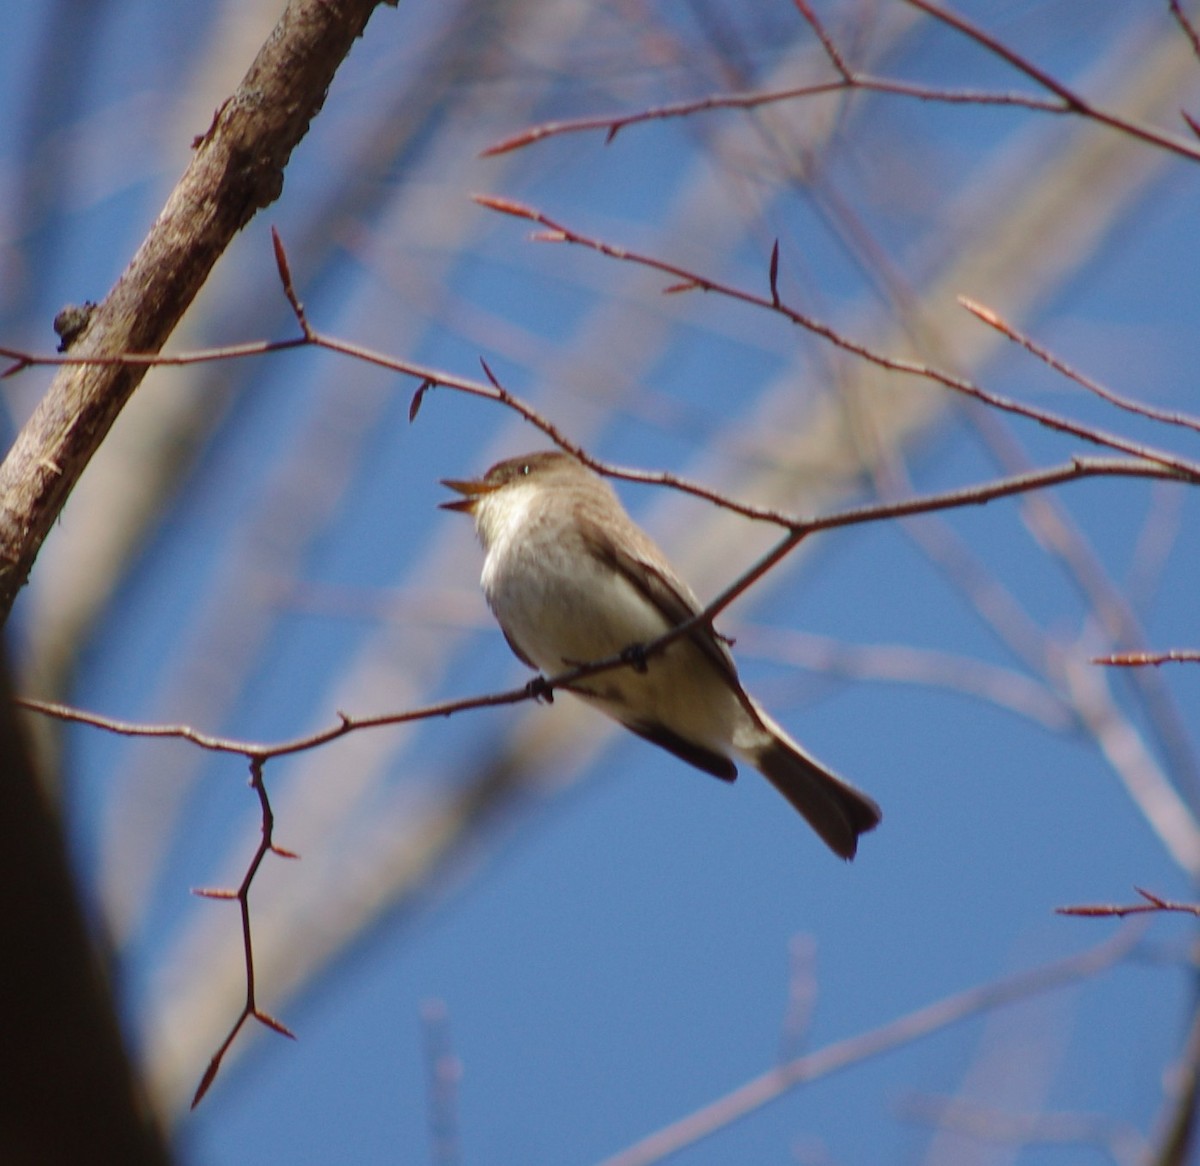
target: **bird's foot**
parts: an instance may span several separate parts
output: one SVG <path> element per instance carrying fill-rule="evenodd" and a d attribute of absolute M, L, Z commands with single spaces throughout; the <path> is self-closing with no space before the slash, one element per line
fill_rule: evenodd
<path fill-rule="evenodd" d="M 539 703 L 553 704 L 554 698 L 554 690 L 545 677 L 540 673 L 527 683 L 526 690 L 528 697 Z"/>

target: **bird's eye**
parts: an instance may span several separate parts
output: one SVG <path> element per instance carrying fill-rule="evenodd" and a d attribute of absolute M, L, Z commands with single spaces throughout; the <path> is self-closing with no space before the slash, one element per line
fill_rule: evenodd
<path fill-rule="evenodd" d="M 519 473 L 523 476 L 527 476 L 531 471 L 531 466 L 527 463 L 521 465 Z"/>

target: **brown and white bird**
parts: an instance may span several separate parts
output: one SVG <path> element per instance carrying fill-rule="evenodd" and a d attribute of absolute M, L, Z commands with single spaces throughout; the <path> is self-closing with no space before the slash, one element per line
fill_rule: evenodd
<path fill-rule="evenodd" d="M 632 521 L 607 481 L 565 452 L 543 451 L 499 462 L 480 479 L 442 482 L 462 496 L 442 507 L 472 515 L 485 555 L 481 583 L 489 605 L 516 656 L 548 677 L 649 643 L 702 610 L 701 604 L 650 537 Z M 874 828 L 882 817 L 877 803 L 808 756 L 742 687 L 732 658 L 724 642 L 708 627 L 698 626 L 637 666 L 622 666 L 573 682 L 568 690 L 631 730 L 699 769 L 731 782 L 736 776 L 735 758 L 754 766 L 784 795 L 835 853 L 848 860 L 856 854 L 858 835 Z"/>

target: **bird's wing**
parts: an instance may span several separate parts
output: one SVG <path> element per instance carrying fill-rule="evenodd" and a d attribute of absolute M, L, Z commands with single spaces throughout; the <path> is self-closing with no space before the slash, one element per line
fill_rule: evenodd
<path fill-rule="evenodd" d="M 523 663 L 535 671 L 539 671 L 538 666 L 518 644 L 505 628 L 501 624 L 501 630 L 504 637 L 510 648 L 516 657 Z"/>
<path fill-rule="evenodd" d="M 580 527 L 585 541 L 597 558 L 623 577 L 661 614 L 669 627 L 674 627 L 692 618 L 703 609 L 701 604 L 690 588 L 673 570 L 648 536 L 631 522 L 625 528 L 619 545 L 600 525 L 583 520 Z M 740 691 L 740 684 L 732 657 L 724 643 L 709 627 L 697 626 L 686 636 L 717 669 Z"/>

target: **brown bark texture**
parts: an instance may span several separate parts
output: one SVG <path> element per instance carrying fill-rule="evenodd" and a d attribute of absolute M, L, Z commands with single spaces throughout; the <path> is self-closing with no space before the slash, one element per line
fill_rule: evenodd
<path fill-rule="evenodd" d="M 381 0 L 291 0 L 234 94 L 219 107 L 208 130 L 195 141 L 193 158 L 130 264 L 72 343 L 72 354 L 112 357 L 121 353 L 158 354 L 233 236 L 282 191 L 285 165 L 323 103 L 335 72 Z M 0 466 L 0 622 L 5 621 L 44 540 L 91 457 L 148 369 L 145 365 L 87 363 L 62 366 Z"/>

